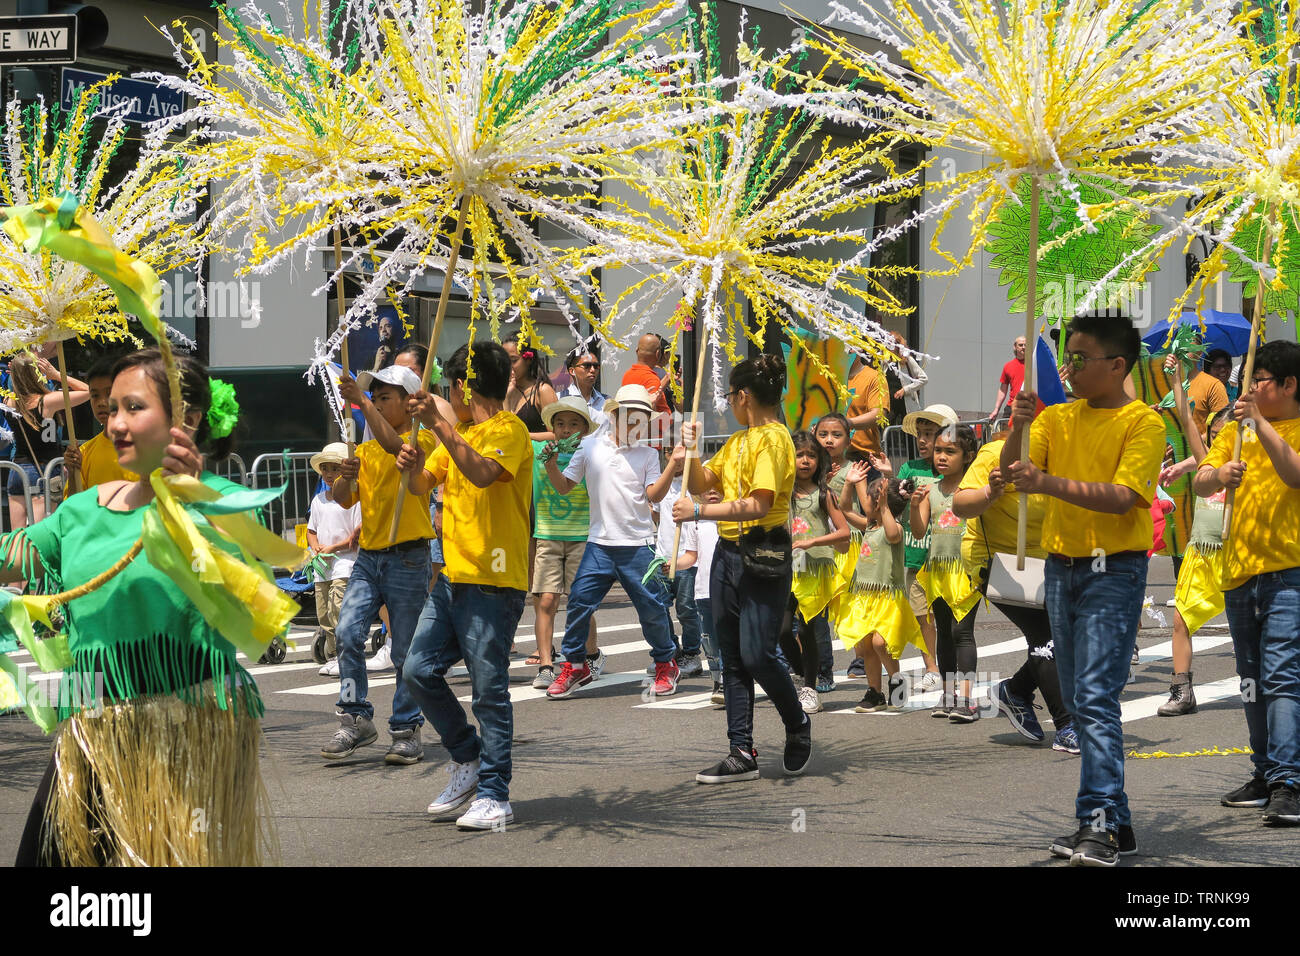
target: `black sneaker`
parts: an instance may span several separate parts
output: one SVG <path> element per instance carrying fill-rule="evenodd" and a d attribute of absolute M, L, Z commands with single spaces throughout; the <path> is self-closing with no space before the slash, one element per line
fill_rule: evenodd
<path fill-rule="evenodd" d="M 801 730 L 792 734 L 787 733 L 783 762 L 783 768 L 786 775 L 794 776 L 802 774 L 809 764 L 812 752 L 811 729 L 811 721 L 805 713 L 805 723 Z"/>
<path fill-rule="evenodd" d="M 972 723 L 980 719 L 980 714 L 972 699 L 968 698 L 958 698 L 949 713 L 949 720 L 953 723 Z"/>
<path fill-rule="evenodd" d="M 1263 825 L 1280 827 L 1300 825 L 1300 789 L 1291 785 L 1281 785 L 1272 789 L 1262 819 Z"/>
<path fill-rule="evenodd" d="M 861 701 L 854 709 L 854 713 L 872 713 L 887 710 L 888 702 L 882 691 L 869 687 Z"/>
<path fill-rule="evenodd" d="M 1069 860 L 1073 855 L 1080 840 L 1094 831 L 1090 825 L 1083 825 L 1075 833 L 1055 839 L 1048 849 L 1053 856 Z M 1126 856 L 1137 854 L 1137 847 L 1135 835 L 1132 827 L 1128 825 L 1122 825 L 1118 829 L 1119 856 Z"/>
<path fill-rule="evenodd" d="M 930 716 L 936 719 L 949 719 L 952 712 L 956 704 L 956 699 L 953 695 L 941 694 L 940 700 L 931 711 Z"/>
<path fill-rule="evenodd" d="M 1073 866 L 1112 867 L 1118 862 L 1119 852 L 1119 843 L 1117 834 L 1108 830 L 1098 831 L 1086 826 L 1079 834 L 1079 839 L 1069 862 Z"/>
<path fill-rule="evenodd" d="M 702 784 L 717 784 L 758 779 L 760 774 L 754 755 L 745 753 L 738 748 L 733 747 L 728 756 L 716 765 L 696 775 L 696 782 Z"/>
<path fill-rule="evenodd" d="M 1239 788 L 1221 797 L 1221 804 L 1226 807 L 1245 808 L 1262 808 L 1268 804 L 1270 792 L 1267 783 L 1263 778 L 1253 776 L 1248 782 Z"/>

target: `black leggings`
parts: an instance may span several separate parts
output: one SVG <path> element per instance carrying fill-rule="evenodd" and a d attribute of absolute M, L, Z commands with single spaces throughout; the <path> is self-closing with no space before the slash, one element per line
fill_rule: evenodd
<path fill-rule="evenodd" d="M 974 626 L 978 605 L 974 607 L 960 620 L 956 620 L 952 611 L 942 598 L 935 598 L 931 610 L 935 621 L 937 636 L 936 656 L 938 665 L 946 688 L 954 686 L 956 681 L 963 678 L 973 680 L 978 663 L 978 651 L 974 636 Z"/>
<path fill-rule="evenodd" d="M 55 770 L 55 760 L 52 754 L 49 762 L 40 782 L 19 843 L 15 866 L 19 868 L 47 866 L 63 866 L 62 861 L 55 850 L 53 859 L 43 857 L 41 850 L 45 832 L 45 813 L 52 794 Z"/>
<path fill-rule="evenodd" d="M 1072 716 L 1062 698 L 1054 655 L 1049 615 L 1045 608 L 1025 607 L 994 602 L 994 606 L 1012 622 L 1025 636 L 1029 651 L 1026 661 L 1008 681 L 1008 688 L 1015 696 L 1032 701 L 1035 688 L 1040 691 L 1057 730 L 1072 722 Z"/>
<path fill-rule="evenodd" d="M 807 687 L 815 687 L 818 677 L 820 657 L 818 644 L 812 623 L 804 620 L 798 612 L 798 601 L 792 594 L 783 618 L 780 636 L 781 648 L 788 662 L 799 669 Z M 795 633 L 796 622 L 798 626 L 797 640 Z"/>

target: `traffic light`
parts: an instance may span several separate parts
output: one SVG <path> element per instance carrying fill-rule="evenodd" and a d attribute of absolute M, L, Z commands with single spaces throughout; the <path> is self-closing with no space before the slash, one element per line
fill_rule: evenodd
<path fill-rule="evenodd" d="M 72 3 L 52 3 L 49 9 L 49 14 L 70 15 L 76 18 L 77 49 L 79 53 L 100 49 L 108 38 L 108 18 L 98 7 Z"/>

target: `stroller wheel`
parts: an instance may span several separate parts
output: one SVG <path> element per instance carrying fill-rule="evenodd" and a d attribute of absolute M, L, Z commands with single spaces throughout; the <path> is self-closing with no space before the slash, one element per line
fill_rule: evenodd
<path fill-rule="evenodd" d="M 277 637 L 273 640 L 260 660 L 261 663 L 278 664 L 284 661 L 287 651 L 287 647 L 282 638 Z"/>
<path fill-rule="evenodd" d="M 384 646 L 387 638 L 386 631 L 381 627 L 377 627 L 372 632 L 370 641 L 371 653 L 377 653 L 380 648 Z"/>
<path fill-rule="evenodd" d="M 326 649 L 326 635 L 323 629 L 318 628 L 313 639 L 312 648 L 313 660 L 319 664 L 323 664 L 327 662 Z"/>

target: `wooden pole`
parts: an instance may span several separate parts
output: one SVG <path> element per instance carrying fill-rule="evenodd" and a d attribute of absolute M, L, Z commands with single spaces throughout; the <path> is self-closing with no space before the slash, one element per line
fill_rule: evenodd
<path fill-rule="evenodd" d="M 458 261 L 466 219 L 471 200 L 467 192 L 462 198 L 455 230 L 451 240 L 450 251 L 428 348 L 428 357 L 425 363 L 420 387 L 425 391 L 429 387 L 432 369 L 443 328 L 454 272 Z M 389 540 L 390 546 L 395 542 L 407 494 L 399 493 L 395 505 Z M 411 419 L 410 444 L 418 448 L 418 436 L 420 424 L 417 416 Z"/>
<path fill-rule="evenodd" d="M 1027 279 L 1025 372 L 1022 388 L 1034 389 L 1034 369 L 1037 343 L 1036 316 L 1037 259 L 1039 240 L 1039 183 L 1036 175 L 1032 180 L 1030 212 L 1030 238 Z M 1029 501 L 1029 494 L 1020 491 L 1017 530 L 1017 569 L 1024 570 L 1026 557 Z M 1022 431 L 1020 460 L 1027 463 L 1030 459 L 1030 427 L 1026 426 Z M 1061 335 L 1063 341 L 1065 332 L 1062 326 Z"/>
<path fill-rule="evenodd" d="M 68 431 L 69 447 L 75 450 L 79 445 L 76 437 L 73 413 L 68 382 L 68 372 L 64 349 L 63 340 L 58 340 L 57 345 L 57 356 L 61 378 L 62 392 L 64 400 L 65 418 Z M 80 471 L 76 469 L 68 469 L 68 484 L 72 493 L 82 490 L 80 486 Z"/>
<path fill-rule="evenodd" d="M 338 327 L 342 327 L 346 310 L 345 283 L 342 273 L 342 235 L 340 225 L 334 228 L 334 243 L 336 274 L 336 310 Z M 347 458 L 351 459 L 355 453 L 355 422 L 352 417 L 350 403 L 340 395 L 340 401 L 343 412 L 345 431 L 344 437 L 347 447 Z M 340 358 L 344 374 L 351 376 L 347 333 L 341 337 L 341 351 Z M 349 478 L 345 487 L 355 490 L 355 482 Z M 353 493 L 350 489 L 349 496 Z"/>
<path fill-rule="evenodd" d="M 1264 294 L 1265 278 L 1261 270 L 1257 275 L 1257 288 L 1252 311 L 1252 324 L 1249 345 L 1239 384 L 1241 396 L 1247 394 L 1251 388 L 1257 345 L 1260 336 L 1264 314 Z M 1225 546 L 1229 541 L 1236 488 L 1227 488 L 1223 515 L 1222 536 Z M 1267 262 L 1271 254 L 1272 234 L 1270 227 L 1272 216 L 1270 211 L 1264 226 L 1264 248 L 1262 261 Z M 1245 423 L 1241 421 L 1238 425 L 1234 440 L 1233 461 L 1240 461 Z"/>
<path fill-rule="evenodd" d="M 695 383 L 692 401 L 691 422 L 693 426 L 698 425 L 698 412 L 702 391 L 703 373 L 708 341 L 707 331 L 701 315 L 696 317 L 695 326 L 700 338 L 700 342 L 695 374 Z M 682 527 L 682 523 L 677 523 L 674 535 L 674 541 L 669 570 L 669 579 L 672 580 L 676 574 Z M 682 495 L 689 495 L 689 480 L 692 459 L 689 450 L 683 466 L 682 485 Z M 699 453 L 699 438 L 697 434 L 695 452 Z"/>

